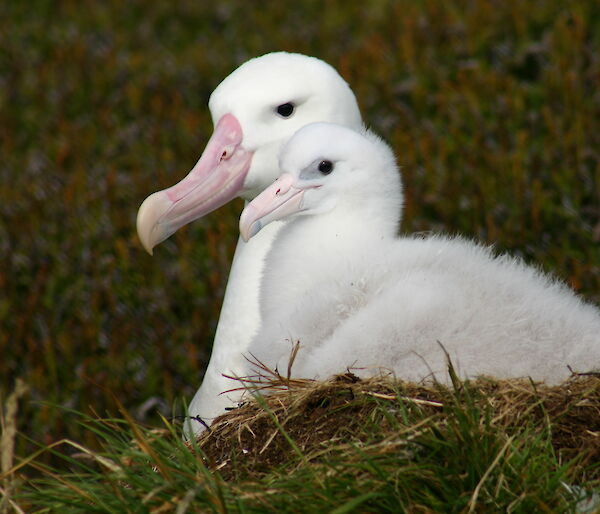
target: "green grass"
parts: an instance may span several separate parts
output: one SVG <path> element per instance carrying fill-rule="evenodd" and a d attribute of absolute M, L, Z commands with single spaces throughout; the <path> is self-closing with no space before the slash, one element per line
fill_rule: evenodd
<path fill-rule="evenodd" d="M 582 456 L 565 460 L 552 437 L 553 425 L 561 423 L 561 417 L 543 413 L 544 406 L 551 403 L 546 391 L 519 403 L 518 396 L 527 385 L 507 385 L 482 385 L 460 384 L 455 390 L 438 387 L 429 389 L 383 381 L 349 382 L 339 381 L 326 385 L 280 393 L 277 400 L 261 401 L 262 407 L 250 404 L 199 442 L 209 452 L 206 456 L 198 446 L 184 444 L 177 429 L 165 421 L 162 430 L 141 427 L 129 419 L 94 419 L 75 413 L 70 414 L 100 441 L 101 450 L 96 452 L 66 443 L 49 450 L 62 459 L 69 471 L 56 471 L 35 460 L 25 463 L 40 470 L 42 478 L 21 480 L 12 500 L 27 512 L 334 512 L 572 512 L 577 502 L 600 487 L 598 462 L 582 466 Z M 576 496 L 566 488 L 587 474 L 596 477 Z M 538 416 L 515 416 L 514 403 L 528 411 L 540 411 Z M 598 408 L 598 381 L 583 387 L 596 392 L 592 400 Z M 338 419 L 335 437 L 316 433 L 335 424 Z M 311 431 L 303 421 L 309 416 L 314 426 Z M 217 458 L 213 448 L 225 447 Z M 511 398 L 503 402 L 502 388 Z M 248 433 L 254 433 L 257 440 L 247 439 Z M 20 468 L 14 476 L 25 476 Z"/>
<path fill-rule="evenodd" d="M 592 302 L 600 302 L 600 123 L 597 86 L 600 73 L 600 4 L 593 1 L 378 1 L 365 4 L 344 1 L 255 4 L 251 2 L 81 2 L 32 0 L 0 3 L 0 392 L 4 398 L 21 377 L 30 387 L 19 408 L 17 453 L 21 458 L 34 450 L 31 440 L 48 445 L 65 437 L 96 448 L 97 438 L 56 406 L 110 417 L 118 415 L 117 398 L 139 423 L 161 424 L 157 411 L 168 417 L 176 400 L 191 397 L 203 378 L 235 242 L 240 204 L 230 205 L 182 230 L 158 248 L 153 259 L 145 255 L 134 232 L 137 207 L 149 193 L 175 183 L 194 165 L 212 129 L 206 103 L 213 88 L 243 60 L 273 50 L 298 51 L 323 58 L 339 69 L 357 95 L 366 122 L 393 145 L 402 168 L 406 195 L 405 232 L 430 231 L 458 232 L 496 245 L 556 273 Z M 54 467 L 63 461 L 46 452 L 41 461 Z"/>

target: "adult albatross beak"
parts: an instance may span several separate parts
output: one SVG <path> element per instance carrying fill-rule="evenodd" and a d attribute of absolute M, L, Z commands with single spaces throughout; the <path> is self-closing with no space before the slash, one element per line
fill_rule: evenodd
<path fill-rule="evenodd" d="M 246 206 L 241 215 L 239 224 L 241 236 L 246 242 L 260 231 L 265 226 L 271 222 L 285 217 L 291 214 L 302 210 L 302 202 L 304 194 L 304 190 L 293 186 L 294 178 L 290 173 L 284 173 L 279 178 L 256 197 Z"/>
<path fill-rule="evenodd" d="M 217 123 L 202 155 L 188 175 L 177 184 L 167 189 L 154 193 L 144 200 L 137 213 L 137 233 L 144 247 L 151 255 L 153 247 L 166 239 L 182 226 L 214 210 L 234 198 L 240 190 L 250 166 L 253 153 L 242 148 L 243 131 L 237 117 L 226 113 Z"/>

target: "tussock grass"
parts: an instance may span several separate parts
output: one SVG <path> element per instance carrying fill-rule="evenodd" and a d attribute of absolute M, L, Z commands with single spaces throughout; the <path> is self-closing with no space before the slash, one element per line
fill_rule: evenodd
<path fill-rule="evenodd" d="M 389 420 L 382 418 L 373 419 L 372 411 L 388 401 L 396 413 L 401 403 L 402 420 L 414 422 L 414 414 L 432 420 L 446 419 L 449 413 L 458 414 L 454 409 L 469 408 L 478 420 L 479 426 L 506 432 L 534 424 L 551 423 L 551 443 L 561 460 L 568 461 L 577 458 L 583 468 L 600 462 L 600 383 L 598 376 L 576 376 L 561 386 L 550 387 L 525 380 L 498 381 L 484 378 L 465 384 L 457 380 L 453 390 L 437 385 L 417 384 L 393 380 L 390 375 L 374 379 L 360 379 L 350 372 L 325 383 L 296 379 L 262 377 L 259 388 L 269 390 L 283 390 L 242 406 L 231 413 L 218 419 L 198 442 L 221 472 L 234 463 L 238 474 L 246 461 L 252 474 L 257 472 L 253 457 L 269 467 L 286 459 L 281 449 L 288 442 L 283 433 L 287 433 L 302 454 L 329 451 L 333 441 L 343 440 L 365 430 L 365 424 L 374 423 L 384 430 Z M 596 474 L 585 478 L 600 478 L 600 466 Z M 410 431 L 416 428 L 409 424 L 405 429 Z M 392 423 L 395 432 L 399 425 Z"/>
<path fill-rule="evenodd" d="M 176 182 L 193 166 L 211 131 L 207 98 L 219 81 L 246 59 L 274 50 L 298 51 L 321 57 L 339 69 L 357 95 L 365 120 L 396 148 L 407 194 L 403 231 L 454 231 L 498 246 L 554 272 L 592 302 L 600 302 L 600 122 L 596 79 L 600 76 L 600 3 L 586 0 L 564 2 L 410 1 L 268 3 L 257 8 L 252 2 L 97 2 L 89 4 L 35 0 L 0 2 L 0 350 L 0 404 L 21 378 L 29 387 L 6 434 L 16 464 L 38 449 L 53 446 L 11 476 L 19 491 L 25 483 L 30 501 L 71 510 L 184 510 L 195 494 L 206 510 L 305 509 L 302 484 L 311 489 L 318 507 L 369 510 L 380 490 L 368 480 L 390 472 L 392 497 L 419 482 L 403 482 L 389 463 L 395 458 L 408 477 L 431 469 L 432 461 L 409 462 L 407 450 L 359 461 L 376 442 L 376 423 L 360 442 L 341 441 L 340 460 L 316 459 L 284 419 L 279 421 L 301 453 L 283 446 L 293 461 L 267 473 L 260 481 L 221 482 L 200 459 L 190 459 L 169 423 L 160 436 L 138 423 L 161 427 L 177 397 L 192 398 L 206 366 L 235 242 L 240 204 L 230 205 L 182 230 L 158 248 L 153 259 L 146 257 L 135 235 L 135 211 L 147 194 Z M 531 434 L 502 428 L 493 443 L 494 432 L 481 425 L 491 448 L 477 469 L 492 469 L 479 489 L 478 502 L 488 501 L 487 483 L 502 489 L 505 459 L 523 457 L 533 440 L 539 452 L 522 464 L 523 476 L 546 465 L 554 484 L 558 476 L 595 477 L 585 456 L 566 466 L 579 451 L 577 445 L 557 447 L 551 423 L 533 415 Z M 482 476 L 473 471 L 458 500 L 442 488 L 423 489 L 426 499 L 406 499 L 407 510 L 426 510 L 445 497 L 457 509 L 466 509 Z M 374 419 L 397 419 L 387 399 L 372 397 Z M 101 462 L 112 462 L 125 470 L 130 488 Z M 218 441 L 220 465 L 237 452 Z M 157 457 L 165 470 L 182 465 L 183 472 L 150 473 Z M 562 505 L 564 492 L 559 485 L 548 498 L 551 505 Z M 244 475 L 244 466 L 226 464 L 218 473 Z M 121 404 L 133 420 L 113 419 Z M 438 468 L 425 482 L 442 484 Z M 336 476 L 365 476 L 354 485 Z M 452 445 L 432 442 L 440 455 Z M 439 433 L 450 439 L 449 427 L 442 424 Z M 263 455 L 284 436 L 277 433 Z M 142 436 L 147 448 L 130 446 Z M 42 472 L 48 482 L 29 482 Z M 432 406 L 432 421 L 444 415 Z M 68 414 L 70 408 L 88 415 Z"/>
<path fill-rule="evenodd" d="M 45 444 L 67 437 L 92 445 L 78 424 L 66 423 L 55 405 L 103 413 L 117 411 L 116 396 L 139 421 L 160 423 L 156 411 L 168 416 L 176 398 L 191 398 L 203 378 L 237 235 L 237 218 L 242 204 L 231 205 L 179 232 L 148 258 L 135 235 L 135 213 L 149 193 L 175 183 L 191 168 L 212 131 L 206 100 L 216 85 L 245 59 L 273 50 L 299 51 L 323 58 L 339 69 L 356 93 L 365 121 L 392 144 L 402 168 L 406 197 L 404 231 L 453 231 L 495 244 L 556 273 L 592 301 L 600 301 L 600 131 L 596 83 L 600 72 L 600 6 L 599 2 L 379 1 L 360 4 L 340 0 L 256 6 L 251 2 L 212 3 L 183 0 L 175 5 L 140 1 L 83 3 L 36 0 L 0 3 L 0 267 L 0 394 L 6 396 L 19 376 L 31 387 L 17 428 Z M 18 438 L 16 453 L 32 450 Z"/>
<path fill-rule="evenodd" d="M 10 474 L 21 486 L 11 500 L 28 512 L 56 511 L 83 512 L 462 512 L 502 511 L 517 512 L 569 512 L 585 505 L 600 488 L 600 377 L 575 377 L 561 386 L 549 387 L 521 380 L 497 381 L 483 378 L 472 382 L 455 382 L 454 387 L 405 383 L 388 376 L 362 380 L 348 372 L 325 382 L 288 380 L 273 372 L 259 387 L 271 394 L 252 396 L 245 404 L 218 419 L 197 441 L 183 442 L 178 428 L 165 420 L 163 429 L 146 428 L 136 424 L 125 412 L 125 419 L 98 419 L 82 416 L 80 422 L 97 437 L 103 449 L 95 452 L 67 440 L 61 447 L 45 448 L 67 463 L 68 472 L 51 469 L 35 456 L 21 462 Z M 35 479 L 26 478 L 25 467 L 34 467 L 41 476 Z"/>

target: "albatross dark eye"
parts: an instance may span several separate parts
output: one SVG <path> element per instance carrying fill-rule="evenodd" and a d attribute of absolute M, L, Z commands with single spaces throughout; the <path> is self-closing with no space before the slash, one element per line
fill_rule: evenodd
<path fill-rule="evenodd" d="M 293 113 L 295 108 L 294 104 L 290 102 L 277 106 L 277 113 L 281 116 L 285 118 L 286 118 L 290 117 Z"/>
<path fill-rule="evenodd" d="M 334 167 L 332 162 L 327 160 L 324 160 L 320 162 L 318 166 L 318 170 L 324 175 L 328 175 L 329 174 L 333 171 L 333 167 Z"/>

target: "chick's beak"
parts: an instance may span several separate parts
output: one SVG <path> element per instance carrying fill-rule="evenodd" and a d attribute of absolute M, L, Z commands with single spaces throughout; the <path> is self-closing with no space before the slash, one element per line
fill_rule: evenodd
<path fill-rule="evenodd" d="M 268 187 L 248 204 L 247 204 L 240 217 L 240 232 L 243 239 L 247 241 L 256 234 L 265 226 L 271 222 L 285 217 L 302 210 L 304 190 L 294 186 L 294 177 L 288 173 L 284 173 L 272 184 Z"/>

